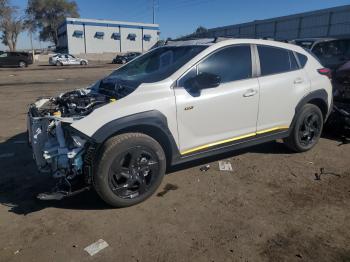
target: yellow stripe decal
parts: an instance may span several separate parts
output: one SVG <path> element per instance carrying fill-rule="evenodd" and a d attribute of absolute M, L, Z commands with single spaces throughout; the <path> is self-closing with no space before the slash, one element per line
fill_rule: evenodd
<path fill-rule="evenodd" d="M 259 131 L 258 130 L 256 134 L 262 134 L 275 131 L 286 129 L 290 129 L 289 128 L 288 126 L 281 126 L 277 127 L 269 129 Z"/>
<path fill-rule="evenodd" d="M 190 153 L 204 149 L 219 145 L 235 141 L 251 137 L 258 135 L 263 134 L 270 132 L 287 129 L 290 127 L 286 126 L 280 126 L 278 127 L 277 127 L 269 129 L 257 131 L 256 133 L 252 133 L 236 137 L 220 141 L 211 143 L 201 146 L 197 147 L 181 152 L 181 155 L 189 154 Z"/>

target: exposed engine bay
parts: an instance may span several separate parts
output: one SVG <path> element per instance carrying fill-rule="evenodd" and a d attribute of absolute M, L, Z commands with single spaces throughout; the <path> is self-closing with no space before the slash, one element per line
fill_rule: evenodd
<path fill-rule="evenodd" d="M 49 173 L 55 178 L 59 179 L 58 185 L 55 189 L 55 195 L 49 194 L 41 195 L 40 199 L 60 199 L 72 193 L 72 181 L 74 181 L 79 177 L 83 179 L 84 169 L 84 160 L 91 145 L 82 135 L 74 133 L 70 127 L 73 122 L 83 118 L 98 108 L 123 98 L 135 90 L 137 85 L 124 85 L 115 79 L 108 79 L 108 78 L 99 82 L 93 87 L 86 89 L 77 90 L 61 94 L 57 97 L 42 98 L 30 105 L 27 122 L 28 134 L 28 138 L 33 151 L 33 156 L 40 172 Z"/>

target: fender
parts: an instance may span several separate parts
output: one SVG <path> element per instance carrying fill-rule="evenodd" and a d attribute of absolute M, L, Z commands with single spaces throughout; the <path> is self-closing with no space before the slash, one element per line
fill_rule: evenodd
<path fill-rule="evenodd" d="M 179 150 L 172 134 L 168 127 L 167 118 L 160 112 L 156 110 L 153 110 L 144 112 L 131 115 L 116 119 L 106 124 L 96 131 L 91 137 L 94 142 L 98 144 L 102 144 L 109 138 L 118 133 L 122 131 L 130 131 L 143 132 L 157 140 L 161 143 L 163 147 L 165 152 L 171 159 L 179 155 Z"/>
<path fill-rule="evenodd" d="M 291 131 L 297 118 L 303 106 L 313 100 L 317 99 L 322 101 L 326 107 L 327 113 L 326 111 L 325 117 L 326 115 L 325 119 L 327 119 L 332 110 L 329 108 L 328 101 L 328 94 L 325 90 L 321 89 L 320 90 L 316 90 L 311 92 L 300 100 L 295 109 L 295 114 L 293 118 L 292 122 L 290 126 L 291 127 L 290 130 Z"/>

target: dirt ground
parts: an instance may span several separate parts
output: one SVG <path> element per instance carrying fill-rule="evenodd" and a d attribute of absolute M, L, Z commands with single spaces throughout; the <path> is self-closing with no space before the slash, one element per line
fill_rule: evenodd
<path fill-rule="evenodd" d="M 350 261 L 350 144 L 344 144 L 336 139 L 323 138 L 314 150 L 301 154 L 292 154 L 278 141 L 174 168 L 172 173 L 166 176 L 157 193 L 145 202 L 131 208 L 113 209 L 103 203 L 93 190 L 60 202 L 41 202 L 35 199 L 36 194 L 46 190 L 51 181 L 49 177 L 37 173 L 30 151 L 25 142 L 25 121 L 28 104 L 40 96 L 56 95 L 63 91 L 86 86 L 111 72 L 116 65 L 90 65 L 86 67 L 68 67 L 58 68 L 41 65 L 23 69 L 0 69 L 0 261 L 201 261 Z M 83 249 L 99 239 L 104 239 L 110 246 L 91 258 Z M 221 159 L 228 159 L 232 164 L 234 172 L 219 172 L 217 161 Z M 201 173 L 200 166 L 210 163 L 210 170 Z M 318 181 L 314 173 L 320 173 L 320 168 L 325 168 Z"/>

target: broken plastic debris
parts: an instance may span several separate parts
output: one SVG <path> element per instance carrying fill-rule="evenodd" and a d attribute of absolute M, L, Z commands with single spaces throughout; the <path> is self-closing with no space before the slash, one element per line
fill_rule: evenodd
<path fill-rule="evenodd" d="M 231 163 L 228 161 L 219 161 L 219 170 L 222 171 L 228 171 L 232 172 L 233 170 Z"/>
<path fill-rule="evenodd" d="M 90 245 L 83 249 L 91 256 L 92 256 L 96 254 L 102 250 L 109 246 L 107 242 L 102 239 L 99 239 L 98 241 Z"/>
<path fill-rule="evenodd" d="M 200 166 L 200 171 L 205 172 L 209 170 L 210 169 L 210 165 L 209 164 L 201 167 Z"/>

